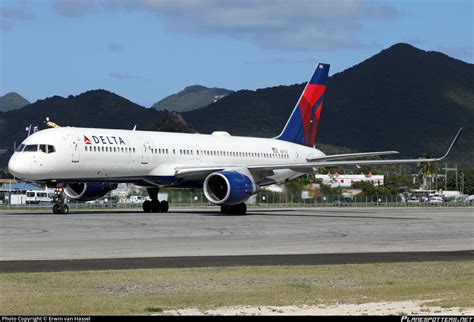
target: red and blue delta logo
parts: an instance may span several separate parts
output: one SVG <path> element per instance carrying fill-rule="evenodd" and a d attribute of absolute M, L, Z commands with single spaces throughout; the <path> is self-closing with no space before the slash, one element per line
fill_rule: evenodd
<path fill-rule="evenodd" d="M 125 141 L 119 136 L 103 136 L 101 135 L 97 136 L 93 135 L 91 136 L 92 140 L 88 137 L 85 135 L 83 135 L 84 144 L 87 145 L 96 144 L 117 145 L 126 145 Z"/>

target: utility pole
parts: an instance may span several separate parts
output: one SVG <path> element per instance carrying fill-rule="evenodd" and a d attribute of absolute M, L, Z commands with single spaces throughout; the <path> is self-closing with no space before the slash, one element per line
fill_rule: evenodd
<path fill-rule="evenodd" d="M 447 190 L 447 187 L 448 171 L 454 171 L 455 173 L 455 182 L 456 190 L 459 191 L 458 178 L 458 169 L 457 164 L 456 162 L 455 167 L 449 168 L 447 163 L 445 163 L 445 167 L 443 168 L 445 171 L 445 189 L 443 190 Z"/>
<path fill-rule="evenodd" d="M 456 187 L 456 191 L 459 191 L 458 184 L 458 177 L 457 164 L 455 164 L 455 175 L 456 173 L 455 179 Z"/>

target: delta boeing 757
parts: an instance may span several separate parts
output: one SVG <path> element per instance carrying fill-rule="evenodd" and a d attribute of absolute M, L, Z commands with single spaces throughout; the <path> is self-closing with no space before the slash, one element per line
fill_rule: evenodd
<path fill-rule="evenodd" d="M 364 165 L 429 162 L 445 159 L 461 133 L 460 129 L 445 155 L 440 158 L 422 159 L 358 160 L 364 157 L 394 154 L 399 152 L 391 151 L 327 155 L 314 147 L 328 77 L 329 65 L 320 63 L 306 86 L 281 133 L 276 138 L 263 138 L 232 136 L 226 132 L 217 131 L 209 135 L 109 129 L 65 127 L 47 129 L 35 133 L 25 139 L 12 156 L 8 163 L 9 172 L 17 178 L 46 184 L 60 192 L 53 207 L 53 213 L 67 214 L 69 210 L 64 201 L 64 193 L 71 199 L 85 201 L 97 199 L 117 187 L 117 183 L 132 183 L 146 188 L 151 199 L 143 203 L 143 211 L 148 212 L 168 212 L 168 201 L 158 201 L 159 188 L 191 188 L 202 187 L 206 197 L 212 204 L 220 205 L 222 214 L 246 214 L 246 201 L 263 186 L 287 181 L 325 166 Z"/>

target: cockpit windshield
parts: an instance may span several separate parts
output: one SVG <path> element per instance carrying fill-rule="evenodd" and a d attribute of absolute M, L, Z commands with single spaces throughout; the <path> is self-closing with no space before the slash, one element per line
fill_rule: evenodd
<path fill-rule="evenodd" d="M 55 151 L 55 147 L 52 145 L 46 145 L 42 144 L 40 145 L 39 146 L 39 150 L 44 153 L 54 153 Z"/>
<path fill-rule="evenodd" d="M 49 154 L 50 153 L 54 153 L 55 151 L 55 147 L 52 145 L 47 145 L 43 144 L 39 145 L 35 144 L 34 145 L 26 144 L 21 144 L 16 150 L 16 152 L 41 152 Z"/>
<path fill-rule="evenodd" d="M 26 145 L 23 151 L 24 152 L 37 152 L 38 150 L 38 145 Z"/>

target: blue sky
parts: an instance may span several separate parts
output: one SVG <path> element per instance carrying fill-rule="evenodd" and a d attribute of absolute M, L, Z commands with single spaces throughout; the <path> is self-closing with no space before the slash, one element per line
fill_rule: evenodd
<path fill-rule="evenodd" d="M 147 107 L 162 98 L 193 84 L 234 89 L 252 89 L 305 82 L 318 62 L 331 63 L 331 74 L 343 70 L 398 42 L 405 42 L 425 50 L 436 50 L 470 63 L 474 63 L 474 2 L 470 0 L 401 0 L 397 1 L 329 0 L 322 1 L 294 0 L 226 1 L 204 0 L 0 0 L 0 95 L 14 91 L 33 101 L 55 95 L 68 96 L 99 88 L 109 90 Z"/>

